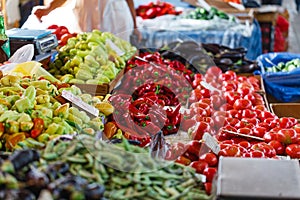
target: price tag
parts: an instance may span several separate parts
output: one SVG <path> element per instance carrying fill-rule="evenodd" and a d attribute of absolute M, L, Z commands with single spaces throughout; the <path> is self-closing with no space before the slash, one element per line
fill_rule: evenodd
<path fill-rule="evenodd" d="M 117 55 L 121 56 L 125 54 L 125 52 L 124 52 L 116 45 L 109 39 L 106 39 L 106 44 L 108 44 L 117 54 Z"/>
<path fill-rule="evenodd" d="M 207 146 L 208 147 L 209 147 L 217 156 L 220 150 L 220 147 L 217 140 L 212 136 L 208 133 L 207 132 L 205 133 L 204 134 L 202 138 L 204 142 Z"/>
<path fill-rule="evenodd" d="M 92 106 L 84 102 L 77 96 L 76 96 L 70 92 L 65 90 L 63 90 L 62 93 L 62 97 L 63 97 L 72 103 L 89 113 L 97 117 L 98 117 L 99 113 L 99 110 Z"/>

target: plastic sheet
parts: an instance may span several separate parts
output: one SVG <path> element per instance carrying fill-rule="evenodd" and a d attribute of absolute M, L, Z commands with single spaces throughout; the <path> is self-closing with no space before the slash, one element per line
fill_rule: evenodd
<path fill-rule="evenodd" d="M 278 64 L 280 61 L 285 63 L 296 58 L 300 58 L 300 54 L 298 54 L 283 52 L 285 53 L 270 53 L 261 55 L 257 59 L 258 65 L 260 66 L 265 84 L 266 91 L 273 96 L 278 100 L 282 102 L 295 102 L 300 100 L 300 68 L 297 68 L 289 72 L 266 72 L 264 67 L 271 67 Z"/>

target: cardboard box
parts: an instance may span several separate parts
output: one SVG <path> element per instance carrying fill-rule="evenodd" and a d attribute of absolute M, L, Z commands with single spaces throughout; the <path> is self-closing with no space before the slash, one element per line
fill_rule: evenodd
<path fill-rule="evenodd" d="M 275 114 L 279 117 L 293 117 L 297 119 L 300 123 L 300 103 L 272 103 L 271 105 L 270 103 L 270 108 L 271 112 Z"/>
<path fill-rule="evenodd" d="M 99 96 L 105 95 L 111 93 L 112 91 L 122 79 L 124 74 L 124 69 L 120 71 L 114 80 L 113 80 L 109 83 L 105 83 L 100 85 L 92 84 L 73 84 L 75 85 L 79 88 L 84 92 L 92 95 Z"/>
<path fill-rule="evenodd" d="M 214 183 L 216 187 L 214 192 L 217 200 L 236 200 L 240 199 L 255 200 L 274 200 L 278 199 L 293 200 L 300 200 L 300 169 L 298 160 L 281 160 L 257 158 L 244 158 L 224 157 L 220 157 L 217 178 Z"/>

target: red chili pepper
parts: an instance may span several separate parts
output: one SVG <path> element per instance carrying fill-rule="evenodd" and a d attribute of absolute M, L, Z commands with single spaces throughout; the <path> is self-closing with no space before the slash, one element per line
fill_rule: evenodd
<path fill-rule="evenodd" d="M 175 125 L 171 124 L 167 124 L 163 129 L 163 130 L 164 135 L 167 135 L 177 133 L 179 128 Z"/>
<path fill-rule="evenodd" d="M 32 131 L 31 129 L 30 136 L 33 138 L 35 138 L 39 136 L 42 132 L 44 128 L 44 120 L 40 118 L 37 118 L 33 119 L 33 121 L 34 125 Z"/>

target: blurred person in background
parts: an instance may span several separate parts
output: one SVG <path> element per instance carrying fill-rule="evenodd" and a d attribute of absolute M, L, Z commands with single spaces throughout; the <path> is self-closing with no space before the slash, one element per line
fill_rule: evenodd
<path fill-rule="evenodd" d="M 117 36 L 129 41 L 132 34 L 137 36 L 141 40 L 141 35 L 137 28 L 136 19 L 136 15 L 133 0 L 72 0 L 70 1 L 75 1 L 73 10 L 78 22 L 81 31 L 85 32 L 89 32 L 95 29 L 100 30 L 104 32 L 111 32 Z M 40 21 L 43 16 L 47 16 L 50 12 L 62 6 L 70 0 L 52 0 L 48 6 L 36 9 L 34 13 Z"/>

